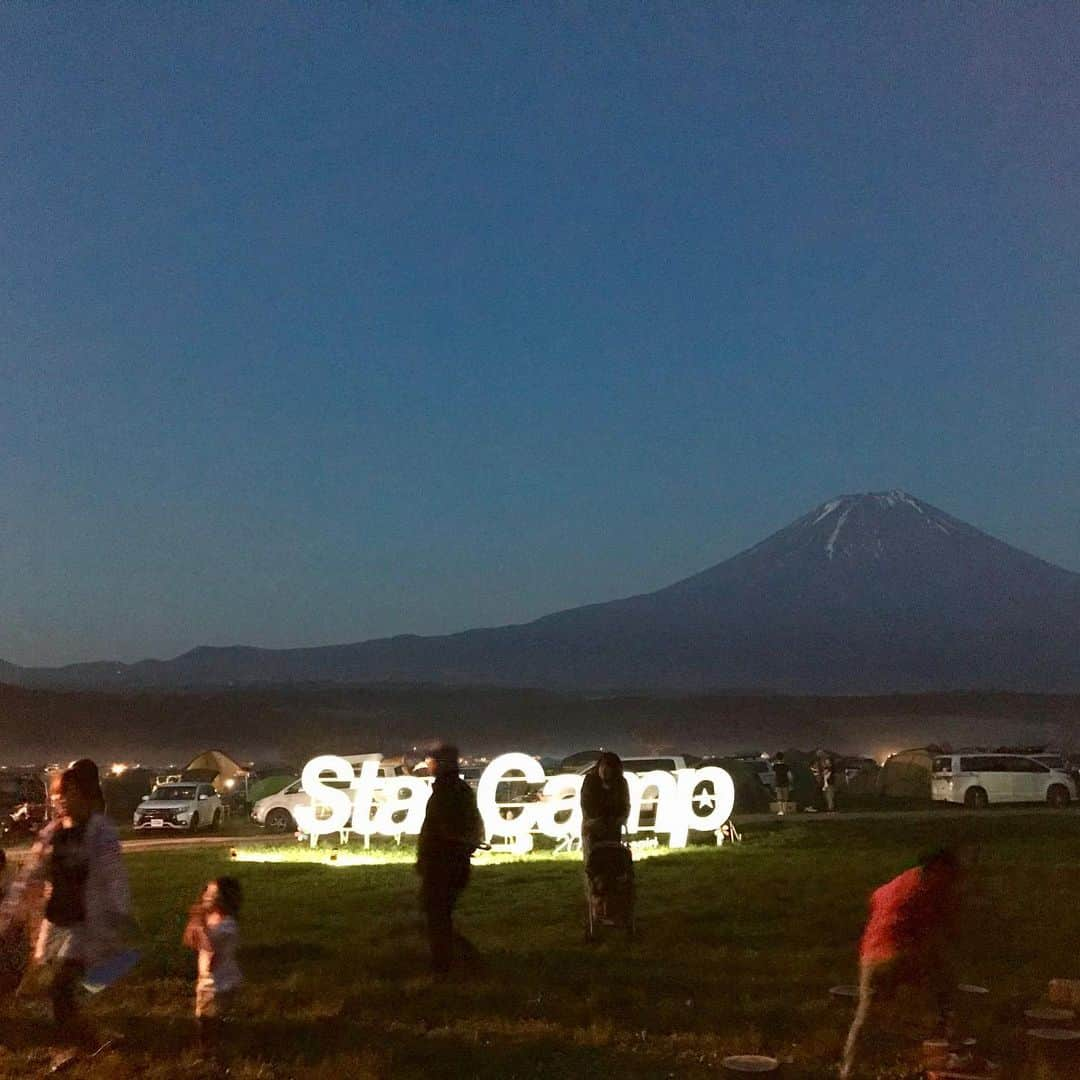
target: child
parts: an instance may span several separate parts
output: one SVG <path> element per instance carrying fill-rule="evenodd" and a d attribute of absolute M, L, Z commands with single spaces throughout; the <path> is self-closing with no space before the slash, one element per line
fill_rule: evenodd
<path fill-rule="evenodd" d="M 236 957 L 238 938 L 237 918 L 242 900 L 241 885 L 233 877 L 220 877 L 207 884 L 198 903 L 192 907 L 183 940 L 184 944 L 198 952 L 195 1010 L 198 1027 L 200 1051 L 211 1052 L 216 1050 L 222 1021 L 231 1015 L 242 978 Z"/>

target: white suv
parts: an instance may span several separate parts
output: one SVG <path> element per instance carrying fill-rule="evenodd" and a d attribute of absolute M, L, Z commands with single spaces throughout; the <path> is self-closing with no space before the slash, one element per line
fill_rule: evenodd
<path fill-rule="evenodd" d="M 1071 776 L 1061 769 L 1053 768 L 1031 756 L 1025 755 L 971 752 L 936 757 L 933 762 L 931 785 L 932 798 L 936 801 L 960 803 L 972 808 L 983 808 L 990 802 L 1017 803 L 1047 803 L 1058 808 L 1066 806 L 1077 797 L 1077 787 Z"/>
<path fill-rule="evenodd" d="M 150 794 L 141 800 L 134 812 L 133 825 L 136 830 L 182 830 L 194 832 L 202 828 L 217 829 L 223 818 L 223 810 L 220 798 L 211 784 L 181 781 L 157 786 Z"/>

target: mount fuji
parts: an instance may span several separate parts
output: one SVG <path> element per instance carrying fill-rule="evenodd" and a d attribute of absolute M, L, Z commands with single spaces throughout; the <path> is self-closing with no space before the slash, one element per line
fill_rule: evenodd
<path fill-rule="evenodd" d="M 83 664 L 60 668 L 23 668 L 0 662 L 0 680 L 24 685 L 79 688 L 192 687 L 310 682 L 353 683 L 385 681 L 544 687 L 561 690 L 655 690 L 697 692 L 734 689 L 795 693 L 845 694 L 969 689 L 1080 692 L 1080 576 L 1021 551 L 902 491 L 839 496 L 824 503 L 748 550 L 659 591 L 557 612 L 532 622 L 434 637 L 404 636 L 336 646 L 275 650 L 245 647 L 197 648 L 172 660 Z"/>

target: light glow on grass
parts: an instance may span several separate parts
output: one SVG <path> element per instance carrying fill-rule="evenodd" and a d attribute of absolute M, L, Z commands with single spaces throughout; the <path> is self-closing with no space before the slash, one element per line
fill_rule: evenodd
<path fill-rule="evenodd" d="M 231 861 L 249 863 L 324 866 L 339 868 L 369 866 L 413 865 L 416 858 L 415 848 L 389 848 L 378 850 L 352 850 L 345 848 L 313 848 L 299 844 L 295 846 L 257 847 L 233 847 L 229 853 Z M 581 851 L 533 851 L 526 853 L 507 851 L 489 851 L 479 850 L 472 856 L 473 867 L 499 866 L 515 863 L 554 862 L 582 862 Z M 631 843 L 634 862 L 667 855 L 683 849 L 674 849 L 646 840 Z"/>

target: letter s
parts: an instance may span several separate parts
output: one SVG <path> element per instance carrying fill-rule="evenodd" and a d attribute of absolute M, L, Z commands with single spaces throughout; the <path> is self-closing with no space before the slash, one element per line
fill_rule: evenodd
<path fill-rule="evenodd" d="M 323 755 L 310 760 L 304 767 L 301 780 L 302 788 L 311 800 L 310 806 L 296 806 L 295 816 L 300 830 L 313 837 L 342 830 L 346 827 L 352 814 L 353 806 L 350 791 L 332 787 L 323 782 L 323 773 L 328 772 L 332 774 L 332 778 L 346 785 L 350 784 L 354 777 L 353 767 L 342 758 L 331 755 Z M 318 807 L 327 807 L 330 811 L 329 816 L 320 818 L 316 815 Z"/>

